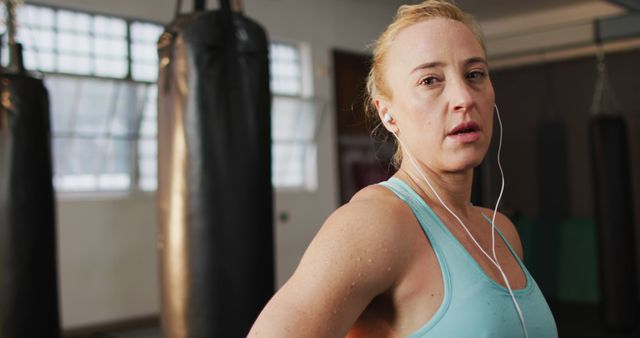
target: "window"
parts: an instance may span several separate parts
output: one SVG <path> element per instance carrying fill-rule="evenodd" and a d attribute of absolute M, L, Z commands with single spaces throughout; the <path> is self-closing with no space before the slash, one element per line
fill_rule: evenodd
<path fill-rule="evenodd" d="M 58 191 L 124 191 L 132 189 L 156 190 L 156 129 L 155 124 L 157 63 L 156 40 L 164 29 L 159 25 L 125 20 L 119 18 L 51 8 L 42 6 L 24 5 L 17 8 L 18 33 L 17 40 L 23 44 L 23 56 L 26 69 L 45 73 L 44 80 L 50 95 L 52 122 L 52 149 L 54 161 L 54 183 Z M 8 60 L 5 53 L 3 61 Z"/>
<path fill-rule="evenodd" d="M 54 168 L 54 183 L 58 191 L 86 192 L 139 190 L 154 191 L 157 186 L 157 158 L 156 85 L 158 64 L 156 42 L 163 30 L 162 26 L 148 22 L 130 21 L 119 18 L 51 8 L 43 6 L 25 5 L 18 7 L 18 41 L 22 43 L 25 67 L 29 70 L 43 72 L 51 103 Z M 271 50 L 272 91 L 274 95 L 272 123 L 273 145 L 273 182 L 276 187 L 315 189 L 315 113 L 303 72 L 304 64 L 302 49 L 294 44 L 272 43 Z M 8 59 L 4 47 L 3 63 Z"/>
<path fill-rule="evenodd" d="M 272 109 L 272 136 L 273 180 L 274 186 L 287 189 L 299 189 L 312 190 L 316 188 L 317 181 L 316 131 L 316 103 L 310 98 L 311 90 L 308 82 L 309 76 L 304 74 L 305 66 L 304 48 L 294 44 L 272 43 L 270 47 L 271 88 L 273 96 Z"/>

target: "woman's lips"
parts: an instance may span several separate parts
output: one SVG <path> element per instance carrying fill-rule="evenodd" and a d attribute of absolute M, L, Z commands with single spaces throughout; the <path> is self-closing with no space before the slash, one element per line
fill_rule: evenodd
<path fill-rule="evenodd" d="M 472 143 L 478 141 L 480 137 L 480 132 L 478 131 L 471 131 L 473 132 L 468 132 L 456 134 L 452 134 L 448 135 L 448 137 L 452 138 L 460 142 L 465 143 Z"/>
<path fill-rule="evenodd" d="M 478 141 L 480 134 L 480 128 L 478 124 L 472 121 L 464 122 L 459 124 L 451 130 L 447 136 L 452 138 L 460 142 L 465 143 L 470 143 Z"/>

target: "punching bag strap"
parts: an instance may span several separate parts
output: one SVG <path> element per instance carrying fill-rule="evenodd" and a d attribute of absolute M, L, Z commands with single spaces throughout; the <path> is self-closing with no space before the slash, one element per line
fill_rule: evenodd
<path fill-rule="evenodd" d="M 174 20 L 179 16 L 182 9 L 182 0 L 176 0 L 174 11 Z"/>
<path fill-rule="evenodd" d="M 598 43 L 596 56 L 597 58 L 597 77 L 591 109 L 592 115 L 597 115 L 602 113 L 609 114 L 616 114 L 619 107 L 608 78 L 608 73 L 605 60 L 605 52 L 602 45 Z"/>
<path fill-rule="evenodd" d="M 237 58 L 238 52 L 237 48 L 236 33 L 233 22 L 233 17 L 234 13 L 232 13 L 230 0 L 220 0 L 222 32 L 222 40 L 224 47 L 224 54 L 226 67 L 223 72 L 228 88 L 228 93 L 232 93 L 237 89 L 240 79 L 237 75 L 238 71 L 237 66 Z M 229 94 L 229 99 L 231 98 L 232 94 Z"/>
<path fill-rule="evenodd" d="M 220 0 L 220 4 L 223 16 L 223 24 L 227 24 L 227 20 L 231 18 L 231 1 L 229 0 Z M 228 27 L 225 27 L 225 32 L 227 28 Z"/>
<path fill-rule="evenodd" d="M 236 45 L 235 30 L 233 26 L 233 13 L 232 13 L 230 0 L 220 0 L 221 12 L 221 16 L 223 37 L 223 41 L 225 45 L 231 51 L 231 55 L 236 53 Z"/>
<path fill-rule="evenodd" d="M 194 0 L 194 11 L 204 11 L 205 9 L 205 0 Z"/>
<path fill-rule="evenodd" d="M 241 13 L 243 10 L 243 4 L 242 0 L 232 0 L 231 9 L 235 12 Z"/>

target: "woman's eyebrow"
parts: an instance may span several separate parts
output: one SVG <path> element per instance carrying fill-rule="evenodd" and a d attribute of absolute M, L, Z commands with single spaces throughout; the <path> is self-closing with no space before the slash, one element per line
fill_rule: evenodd
<path fill-rule="evenodd" d="M 488 64 L 486 60 L 482 57 L 476 56 L 478 57 L 473 57 L 469 58 L 464 61 L 464 65 L 467 66 L 478 63 L 482 63 L 483 64 L 486 66 L 488 66 Z"/>
<path fill-rule="evenodd" d="M 442 67 L 446 65 L 444 62 L 439 61 L 435 61 L 433 62 L 429 62 L 423 63 L 417 66 L 410 71 L 410 74 L 414 73 L 415 71 L 432 68 Z M 474 57 L 471 57 L 467 59 L 463 62 L 465 66 L 468 66 L 473 64 L 480 63 L 485 65 L 488 66 L 488 64 L 486 60 L 482 57 L 478 56 Z"/>
<path fill-rule="evenodd" d="M 410 74 L 414 73 L 415 71 L 424 69 L 441 67 L 445 65 L 445 63 L 440 61 L 436 61 L 434 62 L 429 62 L 423 63 L 419 65 L 410 71 Z"/>

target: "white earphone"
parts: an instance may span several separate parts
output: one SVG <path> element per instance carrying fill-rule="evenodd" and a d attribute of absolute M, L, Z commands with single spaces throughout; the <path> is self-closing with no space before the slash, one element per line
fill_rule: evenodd
<path fill-rule="evenodd" d="M 383 121 L 385 124 L 389 122 L 392 118 L 391 114 L 387 112 L 387 114 L 386 112 L 383 118 Z"/>
<path fill-rule="evenodd" d="M 422 170 L 421 170 L 411 152 L 405 145 L 395 131 L 388 129 L 396 138 L 400 144 L 406 151 L 410 161 L 416 171 L 418 172 L 442 205 L 447 211 L 455 217 L 475 244 L 480 250 L 499 271 L 501 274 L 509 292 L 521 322 L 525 338 L 528 338 L 528 332 L 522 312 L 511 287 L 507 277 L 498 261 L 495 249 L 495 220 L 498 206 L 503 194 L 504 188 L 504 174 L 500 160 L 500 156 L 502 144 L 502 123 L 497 105 L 494 104 L 500 128 L 499 147 L 498 145 L 497 161 L 501 176 L 501 189 L 496 204 L 491 222 L 492 226 L 492 257 L 483 249 L 462 221 L 444 202 L 431 184 Z M 387 127 L 392 118 L 392 114 L 388 112 L 384 114 L 382 121 Z"/>

